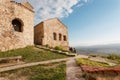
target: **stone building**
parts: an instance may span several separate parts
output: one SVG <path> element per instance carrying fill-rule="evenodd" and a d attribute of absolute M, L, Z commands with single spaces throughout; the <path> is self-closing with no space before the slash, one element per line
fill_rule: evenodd
<path fill-rule="evenodd" d="M 44 45 L 49 45 L 49 46 L 54 48 L 54 47 L 58 46 L 62 46 L 63 48 L 68 50 L 69 49 L 68 34 L 67 28 L 59 19 L 55 18 L 54 19 L 50 19 L 42 22 L 35 26 L 34 31 L 34 40 L 35 44 Z"/>
<path fill-rule="evenodd" d="M 10 0 L 0 0 L 0 51 L 5 51 L 13 49 L 21 48 L 25 47 L 29 45 L 33 45 L 34 41 L 33 42 L 34 38 L 34 14 L 33 7 L 27 2 L 22 3 L 18 3 L 14 1 Z"/>

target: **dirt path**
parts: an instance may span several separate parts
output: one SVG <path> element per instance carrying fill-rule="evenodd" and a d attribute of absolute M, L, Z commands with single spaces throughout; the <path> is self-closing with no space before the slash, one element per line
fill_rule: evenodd
<path fill-rule="evenodd" d="M 66 62 L 67 69 L 66 72 L 66 80 L 85 80 L 82 76 L 82 72 L 80 67 L 78 66 L 77 65 L 75 59 L 70 59 L 70 60 Z"/>

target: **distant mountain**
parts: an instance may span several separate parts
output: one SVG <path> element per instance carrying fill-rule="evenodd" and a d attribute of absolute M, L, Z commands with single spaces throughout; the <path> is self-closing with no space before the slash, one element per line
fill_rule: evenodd
<path fill-rule="evenodd" d="M 81 54 L 92 54 L 90 53 L 94 54 L 92 53 L 97 54 L 101 54 L 102 55 L 115 53 L 113 54 L 120 54 L 120 44 L 109 44 L 107 45 L 102 45 L 88 46 L 82 46 L 76 47 L 77 52 Z"/>

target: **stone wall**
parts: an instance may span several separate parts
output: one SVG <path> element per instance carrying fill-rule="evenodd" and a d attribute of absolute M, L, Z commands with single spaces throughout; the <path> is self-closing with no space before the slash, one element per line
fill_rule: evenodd
<path fill-rule="evenodd" d="M 106 72 L 102 72 L 101 70 L 101 72 L 87 73 L 86 80 L 120 80 L 120 72 L 112 72 L 110 71 Z"/>
<path fill-rule="evenodd" d="M 43 24 L 43 28 L 45 29 L 41 30 L 45 32 L 43 32 L 44 34 L 42 37 L 42 45 L 50 45 L 48 46 L 53 47 L 60 46 L 65 47 L 63 48 L 68 50 L 69 48 L 68 33 L 67 28 L 62 22 L 55 18 L 53 19 L 52 19 L 44 21 L 41 23 L 39 24 Z M 53 32 L 54 33 L 56 33 L 56 40 L 54 40 Z M 59 34 L 61 34 L 61 40 L 59 40 Z M 64 40 L 63 36 L 66 36 L 66 40 Z M 37 36 L 41 34 L 39 34 L 34 35 Z M 42 27 L 38 25 L 38 26 L 35 27 Z M 38 31 L 42 29 L 37 29 Z"/>
<path fill-rule="evenodd" d="M 33 36 L 34 32 L 33 34 L 34 18 L 34 13 L 31 11 L 30 11 L 22 6 L 19 2 L 19 4 L 15 2 L 10 2 L 10 0 L 0 0 L 0 51 L 5 51 L 13 49 L 21 48 L 25 47 L 29 45 L 33 45 L 33 40 L 34 34 Z M 22 32 L 18 32 L 14 30 L 12 23 L 12 19 L 13 20 L 15 19 L 19 19 L 23 25 L 22 26 L 23 30 Z"/>
<path fill-rule="evenodd" d="M 44 34 L 43 23 L 40 23 L 42 24 L 37 24 L 39 25 L 35 26 L 34 31 L 34 43 L 36 44 L 43 45 L 43 40 Z M 38 26 L 40 27 L 37 27 Z"/>

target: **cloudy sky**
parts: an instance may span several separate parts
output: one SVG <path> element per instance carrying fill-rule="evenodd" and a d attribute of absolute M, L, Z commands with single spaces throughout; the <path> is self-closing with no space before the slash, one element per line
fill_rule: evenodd
<path fill-rule="evenodd" d="M 72 8 L 76 6 L 79 7 L 84 4 L 88 2 L 90 0 L 16 0 L 14 1 L 21 2 L 28 1 L 30 3 L 32 3 L 30 4 L 34 7 L 35 15 L 35 25 L 39 23 L 39 22 L 47 19 L 54 18 L 56 17 L 62 19 L 60 18 L 68 17 L 72 12 L 73 14 L 74 9 Z"/>
<path fill-rule="evenodd" d="M 32 6 L 34 7 L 35 13 L 35 25 L 42 21 L 47 19 L 56 17 L 60 19 L 64 24 L 68 26 L 69 34 L 70 45 L 73 46 L 83 46 L 101 44 L 119 43 L 120 43 L 120 0 L 26 0 L 29 1 Z M 15 0 L 19 2 L 23 1 L 27 1 L 25 0 Z"/>

